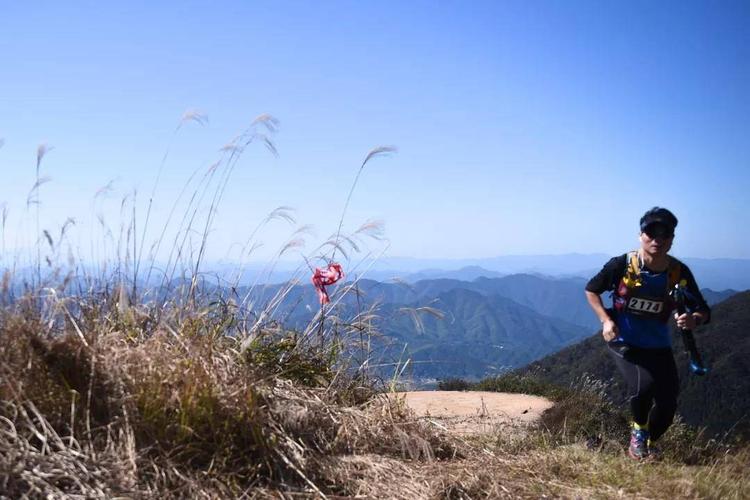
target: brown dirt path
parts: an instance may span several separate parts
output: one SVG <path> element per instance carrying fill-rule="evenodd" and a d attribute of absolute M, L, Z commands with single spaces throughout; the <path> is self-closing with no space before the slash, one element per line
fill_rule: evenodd
<path fill-rule="evenodd" d="M 537 420 L 545 410 L 554 404 L 546 398 L 521 394 L 471 391 L 462 392 L 454 391 L 415 391 L 397 393 L 392 396 L 403 402 L 419 416 L 458 434 L 472 434 L 489 433 L 506 426 L 524 426 Z"/>

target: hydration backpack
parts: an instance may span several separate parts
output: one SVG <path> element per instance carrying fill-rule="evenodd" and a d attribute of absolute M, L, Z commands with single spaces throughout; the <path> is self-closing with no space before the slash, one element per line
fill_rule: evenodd
<path fill-rule="evenodd" d="M 613 293 L 613 301 L 614 309 L 621 312 L 627 309 L 636 314 L 642 314 L 666 320 L 674 306 L 669 293 L 681 280 L 681 265 L 678 260 L 668 256 L 667 279 L 666 287 L 661 297 L 644 297 L 639 293 L 639 289 L 642 285 L 641 268 L 641 262 L 637 251 L 630 251 L 625 256 L 625 264 L 622 275 L 615 285 L 616 287 Z"/>

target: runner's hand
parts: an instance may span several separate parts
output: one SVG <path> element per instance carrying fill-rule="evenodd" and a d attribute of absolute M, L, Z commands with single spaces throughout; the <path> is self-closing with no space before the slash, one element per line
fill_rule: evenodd
<path fill-rule="evenodd" d="M 696 325 L 696 321 L 694 316 L 692 314 L 686 313 L 680 315 L 680 314 L 676 312 L 674 316 L 678 327 L 682 329 L 691 330 L 695 329 Z"/>
<path fill-rule="evenodd" d="M 613 340 L 619 336 L 619 331 L 617 326 L 614 321 L 608 320 L 603 323 L 602 328 L 602 334 L 605 340 L 605 341 L 609 342 Z"/>

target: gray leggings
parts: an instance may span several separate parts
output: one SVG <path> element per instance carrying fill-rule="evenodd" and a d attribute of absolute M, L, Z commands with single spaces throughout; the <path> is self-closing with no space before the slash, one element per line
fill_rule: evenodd
<path fill-rule="evenodd" d="M 651 349 L 638 348 L 620 343 L 608 344 L 608 348 L 615 361 L 618 369 L 625 379 L 633 418 L 638 425 L 648 425 L 650 439 L 655 440 L 662 436 L 671 424 L 676 410 L 679 387 L 679 378 L 671 348 Z"/>

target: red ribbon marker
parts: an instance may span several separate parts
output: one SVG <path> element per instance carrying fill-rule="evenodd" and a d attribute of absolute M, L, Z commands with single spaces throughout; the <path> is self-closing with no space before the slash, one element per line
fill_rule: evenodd
<path fill-rule="evenodd" d="M 326 304 L 330 302 L 330 298 L 324 286 L 332 285 L 344 277 L 344 273 L 341 265 L 337 263 L 333 263 L 328 265 L 326 269 L 316 268 L 315 269 L 310 282 L 315 286 L 321 305 Z"/>

